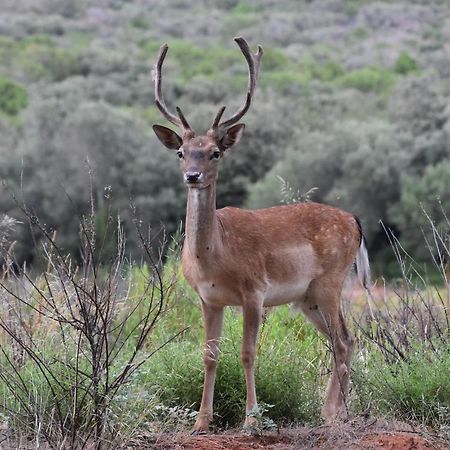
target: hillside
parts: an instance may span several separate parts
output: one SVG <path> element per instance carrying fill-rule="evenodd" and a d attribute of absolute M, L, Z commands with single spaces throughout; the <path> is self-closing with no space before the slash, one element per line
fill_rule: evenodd
<path fill-rule="evenodd" d="M 423 208 L 438 227 L 446 224 L 445 212 L 450 211 L 450 107 L 450 8 L 446 1 L 436 2 L 339 0 L 325 1 L 228 1 L 142 0 L 123 2 L 116 0 L 3 0 L 0 15 L 0 175 L 9 185 L 0 194 L 0 210 L 20 220 L 21 214 L 11 192 L 20 192 L 27 204 L 51 230 L 58 230 L 58 238 L 66 249 L 76 253 L 78 229 L 73 217 L 88 210 L 90 184 L 99 207 L 98 228 L 107 228 L 109 218 L 119 213 L 127 231 L 133 229 L 129 205 L 131 196 L 141 219 L 158 230 L 162 224 L 173 233 L 184 216 L 185 195 L 174 156 L 163 150 L 151 132 L 152 123 L 165 123 L 154 105 L 150 71 L 161 42 L 169 43 L 164 79 L 168 105 L 180 104 L 199 132 L 207 129 L 218 106 L 225 103 L 230 111 L 243 101 L 246 83 L 246 65 L 232 38 L 242 34 L 252 45 L 263 44 L 265 53 L 254 104 L 246 117 L 247 131 L 239 148 L 224 161 L 219 182 L 219 205 L 258 207 L 289 201 L 317 187 L 312 198 L 346 208 L 361 217 L 378 270 L 393 258 L 379 220 L 394 231 L 418 260 L 426 259 L 428 253 L 421 230 L 431 229 Z M 18 259 L 34 260 L 29 226 L 16 225 Z M 138 246 L 130 232 L 129 249 L 138 258 Z M 285 179 L 284 194 L 279 178 Z"/>

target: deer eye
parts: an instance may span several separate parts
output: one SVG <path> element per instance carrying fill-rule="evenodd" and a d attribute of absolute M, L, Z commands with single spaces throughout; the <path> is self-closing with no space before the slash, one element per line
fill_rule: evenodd
<path fill-rule="evenodd" d="M 219 151 L 214 151 L 211 157 L 211 159 L 219 159 L 221 155 L 221 152 Z"/>
<path fill-rule="evenodd" d="M 177 150 L 177 155 L 181 160 L 183 157 L 183 153 L 180 149 L 178 152 Z"/>

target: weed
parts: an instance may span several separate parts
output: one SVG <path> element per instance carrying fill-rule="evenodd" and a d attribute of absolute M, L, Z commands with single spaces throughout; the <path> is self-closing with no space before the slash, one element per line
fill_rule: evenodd
<path fill-rule="evenodd" d="M 244 426 L 243 431 L 246 434 L 257 435 L 261 435 L 263 431 L 277 431 L 279 428 L 274 421 L 265 415 L 273 406 L 265 403 L 260 403 L 258 406 L 254 407 L 251 411 L 247 413 L 247 417 L 251 417 L 256 419 L 256 423 L 252 427 L 248 427 Z"/>

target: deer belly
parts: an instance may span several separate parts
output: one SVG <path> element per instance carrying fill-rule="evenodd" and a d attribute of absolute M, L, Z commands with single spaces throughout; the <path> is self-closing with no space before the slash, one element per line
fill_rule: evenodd
<path fill-rule="evenodd" d="M 204 302 L 209 304 L 213 304 L 217 306 L 238 306 L 242 304 L 240 296 L 229 286 L 223 285 L 219 283 L 211 281 L 205 281 L 197 283 L 196 290 L 199 295 Z"/>
<path fill-rule="evenodd" d="M 299 279 L 284 283 L 270 283 L 270 284 L 266 291 L 264 299 L 264 306 L 275 306 L 299 301 L 303 297 L 307 290 L 312 279 Z"/>

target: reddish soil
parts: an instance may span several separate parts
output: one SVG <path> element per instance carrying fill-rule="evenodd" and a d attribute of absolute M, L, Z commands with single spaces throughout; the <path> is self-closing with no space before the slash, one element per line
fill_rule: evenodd
<path fill-rule="evenodd" d="M 142 449 L 169 450 L 284 450 L 310 449 L 333 450 L 337 449 L 354 450 L 364 449 L 371 450 L 424 450 L 429 449 L 442 450 L 450 448 L 449 442 L 425 429 L 415 430 L 410 426 L 402 423 L 377 420 L 369 420 L 359 419 L 344 423 L 336 423 L 312 428 L 302 427 L 281 429 L 279 433 L 266 433 L 262 436 L 247 436 L 235 430 L 231 430 L 220 434 L 211 434 L 199 436 L 190 436 L 184 433 L 167 434 L 142 438 L 137 446 Z"/>
<path fill-rule="evenodd" d="M 349 449 L 354 450 L 363 448 L 368 449 L 405 450 L 418 450 L 436 448 L 448 448 L 443 446 L 439 446 L 421 436 L 413 435 L 410 433 L 381 433 L 377 434 L 373 434 L 365 436 L 356 443 L 347 447 Z"/>

